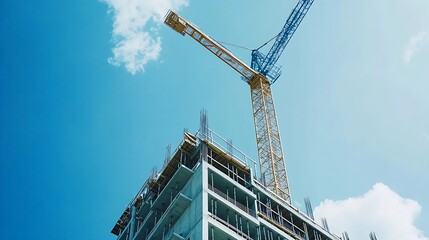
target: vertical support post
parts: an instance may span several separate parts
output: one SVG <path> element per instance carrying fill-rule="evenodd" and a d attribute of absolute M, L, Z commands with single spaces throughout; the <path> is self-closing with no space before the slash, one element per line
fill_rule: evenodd
<path fill-rule="evenodd" d="M 242 219 L 241 214 L 239 217 L 240 231 L 243 232 Z"/>
<path fill-rule="evenodd" d="M 136 212 L 136 208 L 133 203 L 131 208 L 131 212 L 130 229 L 130 240 L 133 240 L 135 231 Z"/>
<path fill-rule="evenodd" d="M 305 238 L 307 240 L 309 240 L 309 236 L 307 226 L 305 222 L 304 221 L 303 226 L 304 226 Z"/>
<path fill-rule="evenodd" d="M 236 211 L 235 213 L 236 227 L 237 231 L 239 229 L 238 226 L 238 217 Z"/>
<path fill-rule="evenodd" d="M 264 239 L 267 239 L 267 236 L 266 229 L 267 228 L 263 227 L 263 231 Z"/>
<path fill-rule="evenodd" d="M 254 178 L 258 179 L 257 178 L 258 176 L 257 171 L 256 162 L 252 162 L 254 163 L 254 168 L 255 172 L 254 170 L 255 174 L 254 172 Z"/>
<path fill-rule="evenodd" d="M 207 161 L 208 155 L 208 148 L 206 144 L 205 143 L 201 143 L 200 156 L 200 161 L 203 162 L 201 161 L 206 161 L 207 163 L 208 159 Z"/>
<path fill-rule="evenodd" d="M 263 210 L 262 209 L 260 205 L 261 205 L 260 193 L 258 191 L 257 196 L 257 203 L 255 207 L 256 209 L 256 213 L 259 211 Z"/>
<path fill-rule="evenodd" d="M 232 140 L 228 140 L 227 143 L 227 154 L 231 156 L 233 156 L 233 145 Z"/>
<path fill-rule="evenodd" d="M 317 234 L 316 230 L 313 230 L 313 233 L 315 237 L 315 240 L 320 240 L 318 233 Z"/>
<path fill-rule="evenodd" d="M 208 186 L 209 180 L 207 160 L 208 155 L 208 146 L 204 142 L 200 142 L 201 146 L 200 150 L 201 154 L 201 163 L 200 167 L 202 172 L 201 178 L 200 180 L 202 184 L 202 207 L 201 211 L 203 216 L 202 221 L 202 228 L 201 235 L 196 239 L 208 239 L 210 235 L 208 234 L 210 233 L 208 221 L 209 203 Z"/>
<path fill-rule="evenodd" d="M 292 228 L 292 229 L 295 234 L 295 226 L 293 221 L 293 217 L 292 213 L 290 213 Z"/>
<path fill-rule="evenodd" d="M 200 132 L 202 136 L 203 140 L 207 140 L 209 141 L 211 140 L 211 136 L 209 136 L 208 120 L 207 111 L 208 110 L 204 109 L 200 111 Z"/>
<path fill-rule="evenodd" d="M 164 240 L 165 236 L 166 227 L 164 225 L 162 235 L 162 239 Z"/>
<path fill-rule="evenodd" d="M 260 227 L 257 227 L 256 231 L 257 229 L 257 234 L 258 240 L 261 240 L 261 236 Z"/>

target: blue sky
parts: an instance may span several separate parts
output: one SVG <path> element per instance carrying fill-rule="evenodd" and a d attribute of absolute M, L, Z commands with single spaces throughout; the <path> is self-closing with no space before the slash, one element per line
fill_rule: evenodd
<path fill-rule="evenodd" d="M 168 143 L 174 148 L 181 140 L 184 127 L 195 133 L 199 124 L 199 110 L 208 109 L 210 127 L 233 142 L 237 147 L 257 159 L 249 89 L 234 71 L 189 38 L 179 35 L 160 23 L 165 6 L 180 8 L 180 14 L 217 40 L 252 48 L 258 47 L 279 31 L 296 2 L 292 1 L 141 1 L 144 26 L 117 29 L 125 23 L 114 25 L 119 8 L 132 12 L 132 4 L 125 1 L 13 1 L 7 0 L 0 3 L 1 52 L 0 58 L 0 211 L 2 216 L 0 234 L 3 239 L 115 239 L 110 230 L 128 203 L 143 183 L 154 166 L 161 166 Z M 429 162 L 429 2 L 422 0 L 341 1 L 329 2 L 316 0 L 279 61 L 283 68 L 283 75 L 272 87 L 282 136 L 294 205 L 302 204 L 304 197 L 310 197 L 314 207 L 329 198 L 335 204 L 347 199 L 378 199 L 368 203 L 389 203 L 411 213 L 410 224 L 424 232 L 418 239 L 427 239 L 429 235 L 429 195 L 427 190 Z M 141 34 L 138 42 L 148 44 L 135 58 L 128 58 L 134 47 L 116 56 L 112 51 L 127 37 L 134 36 L 136 28 Z M 328 219 L 331 229 L 338 221 L 338 208 L 324 208 L 319 211 L 332 217 Z M 246 62 L 250 61 L 250 52 L 239 48 L 229 49 Z M 168 3 L 161 7 L 156 3 Z"/>

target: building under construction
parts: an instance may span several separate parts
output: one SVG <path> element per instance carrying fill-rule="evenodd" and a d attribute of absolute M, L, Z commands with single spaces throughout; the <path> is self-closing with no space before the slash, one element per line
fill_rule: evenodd
<path fill-rule="evenodd" d="M 118 240 L 169 239 L 183 240 L 188 239 L 207 239 L 214 240 L 222 239 L 291 240 L 295 239 L 316 240 L 336 240 L 340 239 L 318 224 L 311 218 L 265 187 L 258 171 L 257 162 L 248 157 L 229 142 L 209 129 L 203 120 L 200 129 L 195 135 L 184 131 L 184 139 L 165 162 L 163 167 L 159 172 L 155 172 L 150 176 L 122 214 L 112 230 Z"/>
<path fill-rule="evenodd" d="M 112 233 L 118 236 L 118 240 L 169 239 L 218 240 L 231 239 L 282 240 L 302 239 L 309 240 L 334 240 L 340 238 L 330 233 L 325 219 L 322 227 L 314 222 L 313 217 L 309 217 L 292 206 L 289 186 L 280 135 L 270 86 L 277 80 L 281 73 L 280 67 L 275 64 L 312 4 L 314 0 L 299 0 L 268 53 L 264 54 L 259 51 L 261 47 L 252 51 L 251 67 L 247 65 L 223 46 L 177 14 L 170 11 L 166 16 L 164 23 L 172 29 L 184 36 L 189 36 L 239 73 L 250 88 L 258 154 L 258 162 L 254 161 L 207 127 L 206 115 L 202 113 L 200 130 L 194 135 L 185 131 L 183 140 L 171 156 L 167 158 L 161 171 L 152 174 L 128 206 L 113 228 Z"/>
<path fill-rule="evenodd" d="M 207 49 L 241 75 L 250 88 L 258 154 L 258 162 L 254 161 L 208 128 L 205 113 L 202 113 L 200 129 L 195 135 L 188 132 L 184 132 L 184 138 L 172 155 L 168 154 L 162 170 L 153 173 L 130 203 L 113 228 L 112 233 L 118 236 L 118 240 L 146 240 L 171 239 L 214 240 L 222 239 L 289 240 L 297 239 L 312 240 L 337 240 L 341 238 L 330 233 L 326 219 L 322 219 L 323 227 L 315 223 L 309 200 L 306 200 L 307 216 L 291 205 L 291 198 L 284 157 L 271 89 L 271 85 L 278 79 L 281 73 L 280 67 L 275 65 L 283 51 L 312 4 L 314 0 L 299 0 L 281 31 L 276 37 L 273 45 L 266 55 L 259 50 L 269 42 L 252 51 L 252 59 L 250 67 L 235 56 L 226 48 L 177 14 L 170 11 L 166 16 L 164 23 L 172 29 L 184 36 L 188 36 Z M 348 233 L 343 233 L 342 240 L 348 240 Z M 370 238 L 376 240 L 375 234 Z"/>

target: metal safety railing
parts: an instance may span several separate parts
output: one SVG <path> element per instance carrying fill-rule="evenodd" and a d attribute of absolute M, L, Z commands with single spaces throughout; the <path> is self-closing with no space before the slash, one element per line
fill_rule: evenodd
<path fill-rule="evenodd" d="M 252 238 L 232 225 L 227 222 L 214 214 L 210 212 L 209 211 L 209 216 L 222 224 L 227 227 L 231 230 L 237 233 L 238 235 L 247 240 L 253 240 L 253 238 Z"/>
<path fill-rule="evenodd" d="M 247 188 L 249 187 L 249 182 L 245 179 L 230 169 L 229 168 L 213 158 L 214 157 L 208 156 L 207 157 L 207 162 L 214 167 L 222 171 L 223 170 L 224 170 L 229 174 L 226 174 L 228 177 L 241 185 Z M 223 169 L 220 169 L 221 168 Z"/>
<path fill-rule="evenodd" d="M 295 235 L 301 238 L 301 239 L 305 239 L 306 235 L 305 236 L 305 231 L 301 229 L 297 226 L 291 221 L 290 221 L 274 210 L 270 207 L 262 203 L 261 201 L 257 200 L 258 208 L 259 209 L 258 214 L 262 214 L 265 218 L 274 223 L 286 229 Z"/>
<path fill-rule="evenodd" d="M 226 194 L 224 193 L 220 190 L 216 188 L 212 185 L 209 182 L 208 186 L 209 190 L 213 191 L 215 193 L 242 210 L 250 215 L 254 217 L 256 217 L 256 215 L 255 211 L 246 206 L 239 202 L 235 199 L 230 197 Z"/>
<path fill-rule="evenodd" d="M 239 162 L 248 167 L 252 169 L 253 175 L 257 178 L 259 175 L 258 162 L 248 156 L 240 150 L 234 146 L 227 140 L 206 126 L 205 129 L 200 129 L 195 135 L 201 140 L 205 140 L 212 144 L 221 150 L 226 153 Z"/>

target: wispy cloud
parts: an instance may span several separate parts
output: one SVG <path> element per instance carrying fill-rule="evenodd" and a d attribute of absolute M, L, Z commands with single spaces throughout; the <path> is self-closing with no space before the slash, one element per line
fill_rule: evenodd
<path fill-rule="evenodd" d="M 427 47 L 429 44 L 429 32 L 423 31 L 420 32 L 411 37 L 404 51 L 403 58 L 406 63 L 409 63 L 412 59 L 416 53 L 424 47 Z"/>
<path fill-rule="evenodd" d="M 157 61 L 161 50 L 161 38 L 157 32 L 162 24 L 163 18 L 169 9 L 177 10 L 188 5 L 188 0 L 100 0 L 108 4 L 109 8 L 109 12 L 113 17 L 113 23 L 112 40 L 115 45 L 112 50 L 113 55 L 107 62 L 117 66 L 124 64 L 127 70 L 133 74 L 140 71 L 143 72 L 146 64 L 150 61 Z"/>
<path fill-rule="evenodd" d="M 400 240 L 406 239 L 409 240 L 429 240 L 414 224 L 415 219 L 418 217 L 421 211 L 421 206 L 414 200 L 404 198 L 393 191 L 387 186 L 382 183 L 377 183 L 368 192 L 361 196 L 338 201 L 326 200 L 316 207 L 314 213 L 316 218 L 326 217 L 328 221 L 330 229 L 339 236 L 342 231 L 347 231 L 351 239 L 368 239 L 369 232 L 374 231 L 379 239 Z"/>
<path fill-rule="evenodd" d="M 422 135 L 425 139 L 429 141 L 429 135 L 425 133 L 422 133 Z"/>

